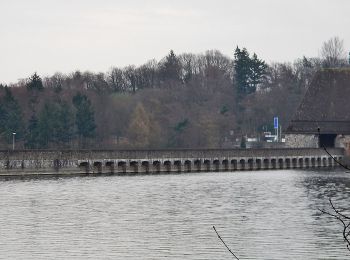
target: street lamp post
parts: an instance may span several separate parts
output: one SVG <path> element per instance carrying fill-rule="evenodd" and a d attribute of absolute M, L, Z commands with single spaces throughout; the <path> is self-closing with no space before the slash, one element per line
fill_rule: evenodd
<path fill-rule="evenodd" d="M 16 133 L 14 131 L 12 134 L 13 139 L 12 137 L 12 150 L 16 149 L 15 148 L 15 137 Z"/>

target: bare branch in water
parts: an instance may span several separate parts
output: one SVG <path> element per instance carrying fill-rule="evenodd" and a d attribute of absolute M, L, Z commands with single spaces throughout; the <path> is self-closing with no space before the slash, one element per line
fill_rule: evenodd
<path fill-rule="evenodd" d="M 346 243 L 346 246 L 349 251 L 350 251 L 350 242 L 349 238 L 350 232 L 350 217 L 345 215 L 344 214 L 340 212 L 340 210 L 335 208 L 334 204 L 333 204 L 331 199 L 329 197 L 329 201 L 332 208 L 333 212 L 329 212 L 322 209 L 317 209 L 324 214 L 328 215 L 336 219 L 342 224 L 343 228 L 343 233 L 342 231 L 343 238 Z"/>
<path fill-rule="evenodd" d="M 235 258 L 235 259 L 239 260 L 239 259 L 231 250 L 224 241 L 219 234 L 216 229 L 214 225 L 213 228 L 218 237 L 227 249 Z"/>

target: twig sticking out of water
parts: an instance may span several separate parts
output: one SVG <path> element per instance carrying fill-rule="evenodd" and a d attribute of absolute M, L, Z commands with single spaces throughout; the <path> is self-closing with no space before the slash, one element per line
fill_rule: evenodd
<path fill-rule="evenodd" d="M 235 259 L 239 260 L 239 259 L 231 250 L 224 241 L 219 234 L 216 229 L 214 225 L 213 228 L 218 237 L 227 249 L 235 258 Z"/>
<path fill-rule="evenodd" d="M 342 234 L 345 242 L 346 242 L 346 246 L 349 252 L 350 250 L 350 242 L 349 238 L 350 232 L 350 217 L 345 215 L 344 214 L 340 212 L 340 210 L 335 208 L 334 204 L 333 204 L 331 199 L 329 197 L 329 201 L 333 211 L 333 213 L 326 211 L 322 209 L 317 209 L 320 211 L 325 214 L 330 216 L 338 220 L 343 226 L 343 230 Z"/>

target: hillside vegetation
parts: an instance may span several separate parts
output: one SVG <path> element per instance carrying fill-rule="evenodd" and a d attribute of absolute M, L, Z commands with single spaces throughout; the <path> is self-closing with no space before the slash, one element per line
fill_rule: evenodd
<path fill-rule="evenodd" d="M 38 149 L 57 148 L 94 148 L 98 149 L 113 148 L 208 148 L 231 147 L 243 136 L 256 136 L 263 131 L 272 130 L 272 117 L 279 116 L 282 127 L 286 127 L 316 72 L 327 65 L 324 60 L 317 58 L 301 58 L 292 63 L 279 63 L 267 64 L 255 54 L 249 54 L 248 50 L 237 47 L 232 56 L 228 57 L 215 50 L 208 51 L 203 54 L 186 53 L 177 55 L 171 50 L 161 61 L 152 60 L 138 67 L 111 68 L 107 73 L 96 73 L 75 71 L 68 75 L 57 73 L 49 77 L 42 78 L 35 73 L 27 79 L 8 86 L 0 85 L 0 142 L 3 149 L 11 148 L 13 133 L 16 133 L 16 148 Z M 342 63 L 338 66 L 346 66 Z"/>

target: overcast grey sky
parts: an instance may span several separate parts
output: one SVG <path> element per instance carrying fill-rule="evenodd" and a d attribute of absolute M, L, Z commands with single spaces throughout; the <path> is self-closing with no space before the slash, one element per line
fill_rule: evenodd
<path fill-rule="evenodd" d="M 317 56 L 323 42 L 334 36 L 344 39 L 346 49 L 350 49 L 350 0 L 344 0 L 190 0 L 126 0 L 0 0 L 0 82 L 7 83 L 14 82 L 21 78 L 26 78 L 36 71 L 43 76 L 50 75 L 57 71 L 68 73 L 77 70 L 99 72 L 106 72 L 111 66 L 139 65 L 153 58 L 160 59 L 172 49 L 177 53 L 189 52 L 200 53 L 210 49 L 217 49 L 227 55 L 232 55 L 236 45 L 247 48 L 251 52 L 256 52 L 258 56 L 267 61 L 292 61 L 303 56 Z"/>

